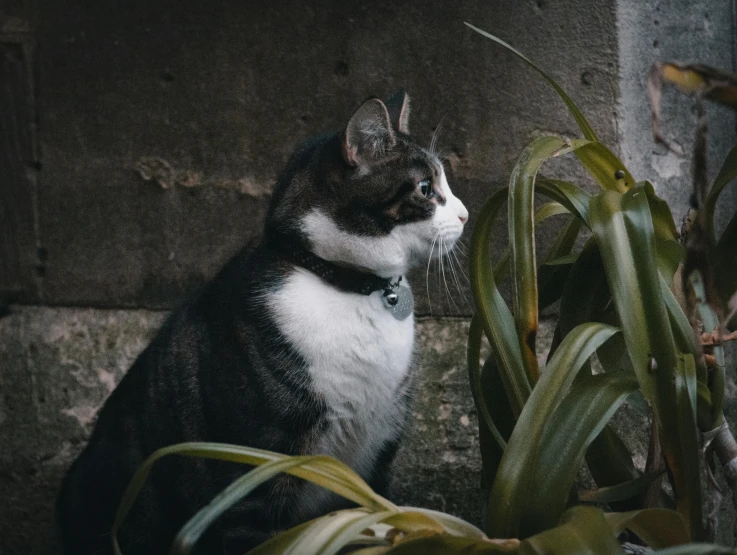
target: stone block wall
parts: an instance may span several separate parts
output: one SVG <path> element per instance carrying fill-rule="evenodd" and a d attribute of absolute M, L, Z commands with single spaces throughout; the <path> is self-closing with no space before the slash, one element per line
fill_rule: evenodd
<path fill-rule="evenodd" d="M 57 554 L 51 509 L 61 475 L 85 442 L 98 407 L 171 309 L 208 278 L 241 246 L 257 242 L 276 176 L 292 149 L 307 136 L 342 126 L 362 100 L 372 95 L 387 96 L 403 86 L 413 98 L 412 131 L 427 142 L 442 120 L 439 147 L 447 160 L 454 191 L 471 210 L 471 227 L 485 198 L 505 183 L 522 147 L 541 133 L 578 136 L 574 121 L 545 82 L 507 52 L 464 27 L 466 20 L 503 38 L 530 56 L 563 86 L 584 111 L 604 142 L 613 146 L 638 180 L 650 179 L 681 218 L 690 192 L 690 151 L 695 121 L 690 100 L 666 90 L 663 106 L 663 131 L 687 153 L 681 158 L 652 145 L 645 76 L 652 62 L 669 59 L 700 62 L 734 70 L 737 37 L 734 0 L 596 0 L 366 2 L 215 0 L 205 3 L 190 0 L 49 0 L 40 3 L 6 0 L 0 9 L 0 555 Z M 423 379 L 414 408 L 414 425 L 398 458 L 394 491 L 399 502 L 437 508 L 479 523 L 481 511 L 476 417 L 466 380 L 465 336 L 472 307 L 466 283 L 458 289 L 433 269 L 413 277 L 417 294 L 419 354 Z M 734 114 L 709 107 L 709 163 L 712 174 L 736 139 Z M 556 161 L 545 170 L 596 189 L 572 159 Z M 636 446 L 637 420 L 617 424 Z M 497 255 L 507 240 L 502 226 L 492 250 Z M 539 233 L 543 252 L 554 228 Z M 723 206 L 737 206 L 734 187 Z M 734 424 L 735 405 L 728 406 L 728 418 Z"/>

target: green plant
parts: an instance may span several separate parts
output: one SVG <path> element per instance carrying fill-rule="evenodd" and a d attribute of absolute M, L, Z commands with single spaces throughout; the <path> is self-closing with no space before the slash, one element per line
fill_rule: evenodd
<path fill-rule="evenodd" d="M 485 486 L 490 490 L 485 533 L 450 515 L 418 508 L 398 507 L 371 491 L 367 484 L 345 466 L 327 456 L 291 457 L 249 448 L 218 444 L 182 444 L 157 451 L 140 467 L 121 502 L 113 532 L 115 552 L 121 554 L 115 538 L 151 468 L 160 457 L 172 455 L 207 457 L 256 466 L 202 509 L 182 528 L 170 552 L 187 554 L 205 529 L 224 511 L 272 476 L 282 471 L 320 485 L 356 503 L 360 507 L 330 514 L 280 534 L 251 553 L 339 553 L 347 549 L 361 554 L 534 553 L 623 553 L 615 537 L 627 528 L 660 554 L 736 553 L 713 545 L 687 543 L 705 539 L 699 478 L 700 434 L 712 441 L 724 465 L 736 456 L 737 446 L 723 418 L 724 358 L 721 345 L 714 345 L 710 360 L 704 356 L 690 321 L 670 287 L 679 264 L 692 252 L 681 245 L 670 210 L 646 181 L 638 184 L 614 154 L 604 146 L 577 107 L 557 84 L 521 54 L 497 38 L 469 25 L 480 33 L 510 49 L 547 79 L 565 102 L 585 137 L 569 140 L 551 136 L 535 139 L 522 153 L 505 188 L 490 196 L 476 223 L 471 246 L 471 280 L 477 311 L 471 322 L 468 345 L 468 366 L 473 395 L 478 408 Z M 720 239 L 708 235 L 703 257 L 682 278 L 693 293 L 706 332 L 720 338 L 719 318 L 737 287 L 737 277 L 729 269 L 737 257 L 737 218 L 735 214 Z M 634 391 L 640 391 L 652 409 L 651 451 L 645 474 L 636 469 L 626 446 L 607 422 Z M 546 159 L 572 152 L 602 189 L 594 196 L 575 184 L 536 175 Z M 560 299 L 560 318 L 544 371 L 539 370 L 536 343 L 539 310 Z M 535 224 L 561 213 L 569 217 L 538 271 L 534 239 Z M 737 173 L 737 149 L 733 149 L 712 188 L 704 196 L 700 217 L 709 222 L 722 189 Z M 492 226 L 506 201 L 510 246 L 494 268 L 488 255 Z M 577 498 L 574 478 L 585 459 L 598 488 Z M 513 283 L 513 311 L 505 302 L 498 287 L 507 272 Z M 666 470 L 676 497 L 671 503 L 661 488 Z M 491 356 L 481 363 L 481 347 L 484 334 L 491 347 Z M 590 359 L 595 352 L 605 372 L 593 374 Z M 586 229 L 590 233 L 582 249 L 575 253 L 576 239 Z M 552 200 L 535 211 L 534 192 Z M 581 503 L 607 504 L 619 512 L 608 512 Z"/>
<path fill-rule="evenodd" d="M 325 456 L 293 457 L 247 447 L 213 443 L 184 443 L 160 449 L 148 458 L 135 474 L 121 501 L 112 533 L 114 552 L 121 555 L 117 534 L 155 462 L 166 456 L 191 456 L 229 461 L 257 467 L 234 482 L 188 521 L 175 538 L 170 554 L 190 553 L 200 536 L 223 512 L 267 480 L 282 471 L 320 485 L 356 503 L 359 507 L 329 514 L 286 531 L 251 551 L 250 555 L 283 554 L 338 554 L 349 548 L 351 553 L 366 555 L 391 554 L 445 555 L 452 553 L 509 553 L 530 554 L 553 553 L 590 553 L 593 545 L 601 553 L 622 553 L 614 536 L 625 529 L 631 529 L 654 546 L 666 548 L 687 541 L 680 516 L 672 511 L 657 509 L 616 514 L 606 514 L 592 507 L 573 507 L 564 513 L 558 526 L 522 541 L 515 539 L 490 539 L 473 525 L 445 513 L 419 508 L 397 506 L 373 492 L 363 480 L 342 463 Z M 716 547 L 705 544 L 692 553 L 717 553 Z"/>
<path fill-rule="evenodd" d="M 567 140 L 552 136 L 536 138 L 519 157 L 507 188 L 495 193 L 484 206 L 475 227 L 471 250 L 471 280 L 477 311 L 471 326 L 468 355 L 470 377 L 479 411 L 486 483 L 490 488 L 486 528 L 492 536 L 526 537 L 554 526 L 569 503 L 576 473 L 585 457 L 592 476 L 612 505 L 650 509 L 660 497 L 662 469 L 667 469 L 674 492 L 673 506 L 682 519 L 689 538 L 700 541 L 708 537 L 702 523 L 702 494 L 699 477 L 700 433 L 716 435 L 734 459 L 734 441 L 723 420 L 724 360 L 721 345 L 714 350 L 714 366 L 709 368 L 688 318 L 670 287 L 680 263 L 686 261 L 683 277 L 673 285 L 677 289 L 683 282 L 695 295 L 705 333 L 720 332 L 719 318 L 737 288 L 734 273 L 727 270 L 737 257 L 737 213 L 718 240 L 713 233 L 713 212 L 723 188 L 737 174 L 737 148 L 732 150 L 711 189 L 703 193 L 699 211 L 709 235 L 697 255 L 681 246 L 671 212 L 647 181 L 637 182 L 612 152 L 603 145 L 576 106 L 557 85 L 525 57 L 495 37 L 474 27 L 476 31 L 510 49 L 552 83 L 577 121 L 585 139 Z M 650 463 L 645 476 L 636 470 L 626 446 L 607 423 L 624 399 L 637 389 L 652 409 L 653 430 Z M 539 193 L 571 213 L 538 274 L 534 240 L 534 223 L 552 213 L 546 204 L 535 215 L 533 193 Z M 602 190 L 593 196 L 575 184 L 536 176 L 545 159 L 572 152 Z M 545 372 L 539 372 L 535 342 L 540 308 L 560 299 L 560 316 Z M 509 236 L 508 255 L 494 269 L 488 255 L 492 224 L 506 201 Z M 507 306 L 497 288 L 509 270 L 513 288 L 513 311 Z M 482 365 L 479 360 L 482 333 L 487 337 L 493 354 Z M 573 254 L 574 239 L 583 228 L 591 232 L 580 252 Z M 588 358 L 596 351 L 605 373 L 592 374 Z M 662 448 L 663 464 L 656 452 Z"/>

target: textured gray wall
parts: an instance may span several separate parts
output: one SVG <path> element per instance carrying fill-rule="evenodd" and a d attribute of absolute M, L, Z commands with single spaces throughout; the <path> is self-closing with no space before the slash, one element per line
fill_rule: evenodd
<path fill-rule="evenodd" d="M 28 142 L 41 150 L 20 160 L 23 178 L 10 183 L 19 199 L 13 261 L 0 270 L 0 296 L 43 307 L 11 306 L 11 315 L 0 319 L 0 555 L 54 553 L 51 505 L 63 471 L 85 442 L 96 409 L 156 329 L 166 313 L 149 309 L 172 308 L 241 246 L 257 239 L 275 176 L 296 143 L 309 134 L 341 126 L 362 99 L 405 87 L 414 98 L 412 128 L 425 141 L 444 117 L 440 143 L 452 162 L 454 190 L 470 209 L 472 224 L 484 198 L 505 182 L 521 148 L 541 132 L 578 136 L 574 123 L 548 85 L 509 54 L 461 25 L 467 20 L 508 40 L 544 67 L 581 106 L 604 141 L 618 148 L 637 179 L 651 179 L 680 215 L 690 190 L 690 158 L 677 159 L 652 145 L 644 76 L 652 61 L 672 58 L 733 67 L 732 1 L 660 2 L 564 0 L 424 2 L 271 2 L 218 0 L 205 4 L 191 0 L 64 1 L 50 0 L 40 4 L 36 51 L 37 101 L 18 121 L 40 121 Z M 464 348 L 470 306 L 457 296 L 456 305 L 444 294 L 442 281 L 433 273 L 429 281 L 433 317 L 418 325 L 423 382 L 415 405 L 415 424 L 399 457 L 395 491 L 400 502 L 446 510 L 473 521 L 479 521 L 479 466 L 475 413 L 467 386 Z M 663 129 L 689 152 L 693 128 L 690 101 L 671 91 L 664 96 Z M 710 160 L 712 171 L 735 139 L 733 115 L 710 108 Z M 634 445 L 642 445 L 643 426 L 636 415 L 618 424 Z M 555 163 L 558 174 L 593 186 L 569 160 Z M 422 274 L 415 279 L 420 314 L 430 313 Z M 0 4 L 0 14 L 23 15 L 23 1 Z M 8 56 L 3 67 L 24 72 L 23 62 Z M 0 241 L 0 267 L 10 255 Z M 728 417 L 733 424 L 737 407 L 729 406 Z M 0 186 L 0 206 L 10 198 Z M 502 228 L 495 251 L 504 243 Z M 3 271 L 17 274 L 4 282 Z M 3 283 L 21 284 L 4 291 Z"/>
<path fill-rule="evenodd" d="M 37 219 L 27 257 L 24 270 L 35 274 L 35 285 L 14 294 L 25 302 L 80 306 L 170 308 L 178 304 L 183 294 L 210 277 L 240 246 L 260 236 L 262 220 L 276 176 L 294 146 L 306 136 L 343 126 L 355 108 L 369 95 L 387 95 L 404 86 L 415 99 L 411 127 L 426 142 L 440 121 L 444 121 L 439 146 L 454 160 L 454 191 L 470 206 L 472 219 L 486 195 L 506 181 L 519 150 L 538 133 L 577 134 L 574 122 L 545 82 L 500 48 L 462 25 L 467 20 L 500 35 L 538 61 L 578 100 L 604 139 L 612 144 L 616 138 L 613 116 L 617 87 L 616 30 L 613 1 L 602 1 L 592 16 L 582 17 L 590 2 L 583 0 L 561 2 L 464 0 L 457 2 L 269 2 L 217 0 L 204 4 L 198 0 L 52 1 L 41 4 L 38 35 L 40 145 L 43 159 L 32 211 Z M 470 313 L 461 303 L 457 308 L 443 296 L 433 308 L 435 314 Z M 430 279 L 432 290 L 437 296 L 439 279 Z M 430 309 L 420 298 L 420 314 Z"/>
<path fill-rule="evenodd" d="M 87 440 L 97 409 L 156 331 L 166 313 L 154 311 L 19 307 L 9 316 L 0 320 L 0 446 L 0 554 L 5 555 L 26 555 L 56 552 L 56 538 L 53 523 L 53 503 L 61 477 Z M 422 379 L 413 412 L 415 422 L 398 457 L 395 484 L 397 502 L 445 510 L 478 524 L 480 471 L 476 414 L 469 389 L 465 364 L 465 341 L 469 323 L 462 319 L 430 319 L 418 322 L 418 353 Z"/>
<path fill-rule="evenodd" d="M 656 0 L 618 0 L 617 5 L 617 37 L 620 73 L 616 123 L 622 159 L 637 180 L 651 180 L 657 193 L 668 201 L 677 220 L 686 213 L 692 187 L 691 166 L 696 123 L 693 100 L 671 88 L 664 89 L 661 110 L 661 131 L 667 139 L 682 150 L 682 155 L 669 151 L 662 145 L 654 145 L 649 124 L 651 111 L 646 86 L 647 74 L 652 64 L 659 61 L 674 61 L 684 63 L 701 63 L 731 71 L 735 69 L 734 53 L 737 36 L 734 19 L 736 10 L 734 0 L 671 0 L 667 2 Z M 734 111 L 710 103 L 707 107 L 708 125 L 708 159 L 710 175 L 713 179 L 735 140 L 736 123 Z M 737 204 L 737 187 L 727 188 L 720 204 L 724 209 L 717 214 L 725 217 Z"/>

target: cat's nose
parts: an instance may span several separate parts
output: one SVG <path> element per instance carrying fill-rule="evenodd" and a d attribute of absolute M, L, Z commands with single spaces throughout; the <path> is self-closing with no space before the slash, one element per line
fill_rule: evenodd
<path fill-rule="evenodd" d="M 468 220 L 468 215 L 466 214 L 462 214 L 458 216 L 462 224 L 465 224 Z"/>

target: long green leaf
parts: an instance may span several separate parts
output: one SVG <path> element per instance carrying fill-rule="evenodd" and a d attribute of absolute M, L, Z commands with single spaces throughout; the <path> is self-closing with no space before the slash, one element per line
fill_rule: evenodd
<path fill-rule="evenodd" d="M 538 306 L 537 271 L 534 236 L 534 190 L 536 174 L 544 161 L 566 146 L 566 142 L 558 137 L 544 136 L 536 139 L 524 149 L 512 171 L 509 184 L 508 227 L 511 249 L 511 265 L 514 288 L 514 311 L 515 323 L 524 365 L 530 383 L 534 384 L 539 376 L 539 371 L 535 347 L 538 328 Z"/>
<path fill-rule="evenodd" d="M 610 296 L 598 247 L 593 239 L 589 239 L 580 254 L 570 273 L 561 298 L 559 324 L 561 333 L 565 335 L 576 326 L 587 321 L 598 321 L 614 325 L 618 324 L 615 318 L 607 322 L 605 307 L 609 300 Z M 639 474 L 633 464 L 631 454 L 613 429 L 607 426 L 592 442 L 586 454 L 586 462 L 598 486 L 609 486 L 637 478 Z M 607 371 L 614 371 L 631 366 L 624 342 L 619 333 L 601 346 L 597 351 L 598 358 Z M 615 510 L 634 508 L 633 502 L 615 503 Z"/>
<path fill-rule="evenodd" d="M 715 283 L 722 301 L 725 305 L 737 292 L 737 212 L 732 217 L 718 241 L 713 254 L 713 260 Z"/>
<path fill-rule="evenodd" d="M 634 372 L 634 368 L 627 348 L 625 339 L 620 335 L 604 345 L 597 351 L 597 356 L 605 371 L 609 372 L 620 371 Z M 614 307 L 610 304 L 603 312 L 599 314 L 598 319 L 607 324 L 620 326 L 621 323 Z"/>
<path fill-rule="evenodd" d="M 487 38 L 501 45 L 513 53 L 536 71 L 546 80 L 547 80 L 556 91 L 564 102 L 580 128 L 585 138 L 591 141 L 597 141 L 598 139 L 594 131 L 584 116 L 575 104 L 559 85 L 528 58 L 510 45 L 497 37 L 487 32 L 482 30 L 465 21 L 465 25 Z"/>
<path fill-rule="evenodd" d="M 569 182 L 542 177 L 538 176 L 535 181 L 536 192 L 540 193 L 556 201 L 566 207 L 570 212 L 578 217 L 582 223 L 588 226 L 588 206 L 591 195 L 578 186 Z"/>
<path fill-rule="evenodd" d="M 578 325 L 590 321 L 602 321 L 601 314 L 609 300 L 609 293 L 604 276 L 604 272 L 596 243 L 590 238 L 585 244 L 571 269 L 562 291 L 558 325 L 562 337 Z M 600 351 L 618 339 L 615 338 L 601 346 Z"/>
<path fill-rule="evenodd" d="M 477 527 L 445 513 L 412 507 L 401 507 L 397 510 L 371 512 L 367 509 L 361 508 L 338 511 L 315 519 L 279 534 L 249 552 L 248 555 L 269 555 L 277 553 L 284 555 L 301 555 L 306 552 L 323 555 L 336 553 L 349 544 L 367 544 L 373 539 L 360 533 L 374 524 L 383 523 L 405 534 L 454 537 L 461 537 L 471 545 L 487 538 Z M 390 545 L 374 549 L 379 553 L 391 550 Z M 370 550 L 360 550 L 355 553 L 370 553 L 375 551 Z"/>
<path fill-rule="evenodd" d="M 516 421 L 504 383 L 500 375 L 496 358 L 492 352 L 484 363 L 483 368 L 479 368 L 480 351 L 482 331 L 478 315 L 473 316 L 469 332 L 468 355 L 468 369 L 472 393 L 479 416 L 479 440 L 482 462 L 481 486 L 486 492 L 490 489 L 508 438 Z"/>
<path fill-rule="evenodd" d="M 709 398 L 711 402 L 710 419 L 707 426 L 701 425 L 703 431 L 714 429 L 721 425 L 723 421 L 723 409 L 726 375 L 726 362 L 724 349 L 723 345 L 713 345 L 712 350 L 716 365 L 710 370 L 710 380 L 702 378 L 703 382 L 708 383 L 710 394 Z M 700 272 L 695 272 L 690 276 L 697 302 L 697 309 L 702 323 L 703 333 L 713 333 L 719 330 L 720 326 L 719 318 L 707 301 L 704 284 Z M 701 358 L 697 352 L 691 352 L 692 359 Z"/>
<path fill-rule="evenodd" d="M 578 257 L 571 252 L 583 224 L 575 215 L 571 215 L 563 228 L 556 237 L 545 259 L 545 264 L 539 269 L 538 280 L 538 288 L 539 294 L 538 303 L 540 312 L 548 306 L 560 299 L 574 260 L 570 264 L 550 266 L 551 261 L 555 259 L 559 260 L 564 257 Z"/>
<path fill-rule="evenodd" d="M 299 536 L 319 519 L 315 519 L 306 522 L 282 532 L 259 545 L 255 548 L 249 551 L 247 555 L 267 555 L 282 554 Z"/>
<path fill-rule="evenodd" d="M 503 537 L 514 537 L 519 535 L 526 502 L 532 486 L 538 446 L 547 422 L 567 391 L 581 366 L 585 363 L 598 346 L 618 332 L 617 328 L 595 323 L 580 325 L 568 334 L 554 354 L 532 393 L 519 418 L 503 456 L 488 503 L 487 528 L 490 536 Z"/>
<path fill-rule="evenodd" d="M 539 270 L 538 283 L 539 295 L 538 302 L 540 311 L 559 299 L 570 265 L 563 267 L 556 267 L 552 268 L 544 265 Z M 552 260 L 565 256 L 569 256 L 580 231 L 582 223 L 577 215 L 571 214 L 567 222 L 559 232 L 554 241 L 545 259 L 545 264 L 551 264 Z M 535 215 L 535 226 L 551 217 L 565 213 L 569 213 L 577 207 L 565 200 L 565 204 L 554 201 L 546 204 L 537 209 Z M 511 247 L 507 245 L 493 269 L 493 273 L 498 283 L 502 283 L 509 269 L 511 257 Z M 536 188 L 541 178 L 536 179 Z M 588 201 L 588 194 L 585 201 L 587 207 Z M 558 198 L 567 198 L 561 194 Z M 556 196 L 556 193 L 548 196 Z"/>
<path fill-rule="evenodd" d="M 148 457 L 135 473 L 124 493 L 117 511 L 112 531 L 112 538 L 115 555 L 121 554 L 117 539 L 117 534 L 156 461 L 163 457 L 173 455 L 199 457 L 233 462 L 250 465 L 258 465 L 273 461 L 289 459 L 289 457 L 278 453 L 242 446 L 218 443 L 198 442 L 189 442 L 161 448 Z M 361 478 L 345 465 L 336 460 L 327 458 L 311 464 L 288 469 L 287 473 L 312 482 L 360 505 L 376 510 L 397 510 L 396 506 L 374 492 Z"/>
<path fill-rule="evenodd" d="M 584 167 L 604 190 L 617 191 L 621 193 L 625 192 L 635 184 L 635 180 L 621 161 L 602 143 L 578 139 L 571 142 L 574 152 Z"/>
<path fill-rule="evenodd" d="M 541 222 L 557 215 L 569 214 L 570 210 L 560 203 L 555 201 L 551 201 L 538 208 L 535 213 L 535 225 L 537 225 Z"/>
<path fill-rule="evenodd" d="M 675 240 L 655 238 L 658 269 L 661 275 L 666 281 L 666 285 L 670 286 L 672 282 L 673 277 L 684 257 L 685 250 L 681 244 Z"/>
<path fill-rule="evenodd" d="M 679 511 L 689 523 L 694 539 L 702 536 L 701 516 L 701 497 L 698 476 L 698 443 L 695 420 L 688 404 L 683 404 L 688 397 L 679 390 L 676 378 L 678 360 L 675 341 L 664 299 L 656 258 L 654 231 L 645 188 L 638 186 L 623 195 L 612 191 L 605 191 L 590 200 L 590 214 L 592 229 L 600 250 L 613 300 L 622 326 L 624 337 L 641 389 L 653 408 L 667 462 L 674 475 Z M 657 371 L 649 371 L 651 357 L 656 363 Z M 685 411 L 685 415 L 679 416 L 679 411 Z"/>
<path fill-rule="evenodd" d="M 447 532 L 453 535 L 481 539 L 486 539 L 486 535 L 478 528 L 464 520 L 446 513 L 429 509 L 416 507 L 399 507 L 404 513 L 411 512 L 426 516 L 441 524 Z M 393 517 L 386 521 L 395 526 L 400 527 Z"/>
<path fill-rule="evenodd" d="M 643 474 L 635 478 L 615 485 L 597 488 L 597 489 L 584 492 L 579 495 L 579 501 L 585 503 L 614 503 L 625 500 L 631 499 L 644 493 L 653 481 L 661 476 L 664 471 L 655 471 L 645 474 Z"/>
<path fill-rule="evenodd" d="M 506 543 L 507 545 L 501 543 L 493 543 L 489 540 L 483 540 L 445 535 L 432 536 L 404 541 L 386 551 L 386 555 L 447 555 L 451 554 L 480 555 L 515 552 L 517 544 L 514 540 Z"/>
<path fill-rule="evenodd" d="M 500 374 L 496 357 L 490 355 L 485 362 L 481 371 L 481 380 L 483 393 L 492 419 L 504 439 L 508 440 L 516 423 L 516 419 L 510 404 L 502 378 Z M 491 490 L 504 450 L 500 448 L 485 426 L 479 425 L 479 441 L 482 458 L 482 490 L 487 492 Z"/>
<path fill-rule="evenodd" d="M 469 330 L 467 361 L 472 394 L 479 417 L 479 437 L 482 460 L 482 487 L 489 488 L 492 482 L 503 452 L 506 447 L 506 440 L 497 427 L 486 401 L 487 396 L 496 400 L 492 406 L 497 412 L 505 410 L 510 405 L 502 387 L 501 389 L 497 383 L 494 388 L 482 387 L 482 372 L 480 364 L 481 338 L 483 331 L 478 313 L 472 319 Z M 495 358 L 492 352 L 484 367 L 494 363 Z"/>
<path fill-rule="evenodd" d="M 694 358 L 696 366 L 697 414 L 697 424 L 700 431 L 706 432 L 715 428 L 723 422 L 723 414 L 722 410 L 724 390 L 723 384 L 724 377 L 723 368 L 718 367 L 710 372 L 707 369 L 690 322 L 684 313 L 674 295 L 665 282 L 665 278 L 661 274 L 661 288 L 678 351 L 685 355 L 690 355 Z"/>
<path fill-rule="evenodd" d="M 472 394 L 481 419 L 486 425 L 489 433 L 499 445 L 503 452 L 506 442 L 500 435 L 493 420 L 489 415 L 488 407 L 481 390 L 481 368 L 478 362 L 481 352 L 481 334 L 483 330 L 480 322 L 480 318 L 477 314 L 471 321 L 468 344 L 468 368 Z M 568 209 L 560 203 L 554 201 L 543 205 L 535 213 L 535 225 L 555 216 L 569 213 Z M 502 279 L 506 269 L 510 254 L 510 250 L 507 246 L 492 274 L 498 279 Z M 560 250 L 573 247 L 575 236 L 578 232 L 577 226 L 574 233 L 562 234 L 564 239 L 570 235 L 574 235 L 571 239 L 560 246 Z"/>
<path fill-rule="evenodd" d="M 519 555 L 551 555 L 555 554 L 578 555 L 621 555 L 623 552 L 615 538 L 614 534 L 604 518 L 603 512 L 597 508 L 580 506 L 569 509 L 562 517 L 560 526 L 545 531 L 522 542 L 519 549 Z"/>
<path fill-rule="evenodd" d="M 684 313 L 677 299 L 667 284 L 665 277 L 661 275 L 661 290 L 676 344 L 677 350 L 682 353 L 688 353 L 697 357 L 701 350 L 688 317 Z M 698 379 L 706 381 L 706 367 L 696 369 L 701 372 Z"/>
<path fill-rule="evenodd" d="M 602 490 L 613 488 L 638 480 L 641 476 L 639 471 L 635 468 L 632 457 L 627 446 L 611 426 L 607 425 L 591 444 L 586 454 L 586 463 L 598 487 Z M 613 499 L 609 502 L 613 510 L 629 510 L 639 507 L 639 502 L 635 499 L 626 498 L 622 500 Z"/>
<path fill-rule="evenodd" d="M 177 534 L 173 542 L 170 553 L 174 555 L 190 553 L 201 536 L 214 521 L 245 497 L 257 487 L 273 477 L 294 467 L 308 463 L 315 463 L 328 457 L 294 457 L 289 459 L 277 460 L 262 464 L 235 481 L 219 494 L 187 521 Z"/>
<path fill-rule="evenodd" d="M 559 299 L 571 268 L 571 264 L 577 256 L 571 252 L 582 226 L 588 224 L 588 203 L 591 196 L 579 187 L 571 183 L 537 176 L 535 180 L 535 191 L 553 199 L 572 213 L 566 225 L 560 230 L 545 259 L 545 263 L 538 271 L 538 312 L 542 310 Z M 540 216 L 545 204 L 536 212 L 535 225 L 539 224 L 542 218 Z M 565 264 L 561 263 L 564 257 L 568 258 Z"/>
<path fill-rule="evenodd" d="M 676 240 L 679 236 L 671 210 L 667 202 L 656 195 L 653 185 L 648 181 L 642 181 L 636 185 L 642 187 L 646 194 L 652 218 L 655 238 L 665 240 Z"/>
<path fill-rule="evenodd" d="M 674 546 L 689 542 L 689 537 L 686 524 L 679 513 L 668 509 L 656 508 L 649 508 L 623 513 L 605 513 L 605 519 L 617 535 L 625 529 L 629 529 L 642 539 L 647 545 L 656 549 Z"/>
<path fill-rule="evenodd" d="M 609 299 L 609 293 L 604 274 L 604 269 L 596 242 L 590 238 L 585 245 L 573 266 L 563 290 L 561 301 L 560 316 L 561 333 L 565 336 L 568 332 L 580 324 L 589 321 L 600 321 L 599 314 L 604 308 Z"/>
<path fill-rule="evenodd" d="M 339 511 L 318 519 L 305 529 L 282 551 L 282 555 L 300 555 L 304 554 L 325 555 L 333 555 L 337 553 L 351 541 L 355 539 L 362 531 L 394 514 L 394 511 L 383 511 L 369 514 L 358 511 Z"/>
<path fill-rule="evenodd" d="M 554 526 L 565 509 L 569 494 L 583 461 L 587 449 L 627 397 L 637 388 L 637 382 L 634 378 L 621 373 L 584 376 L 573 384 L 571 390 L 552 415 L 539 446 L 532 488 L 523 519 L 523 535 L 528 535 Z"/>
<path fill-rule="evenodd" d="M 470 265 L 470 279 L 478 313 L 486 335 L 499 362 L 499 370 L 509 394 L 511 404 L 516 416 L 520 413 L 531 391 L 531 387 L 525 371 L 519 343 L 517 339 L 514 319 L 496 284 L 489 255 L 489 247 L 494 221 L 501 207 L 507 199 L 507 187 L 494 193 L 484 205 L 478 218 L 471 240 Z"/>
<path fill-rule="evenodd" d="M 422 532 L 447 533 L 454 535 L 467 535 L 470 537 L 485 537 L 482 532 L 475 527 L 469 524 L 470 532 L 463 531 L 460 534 L 454 526 L 445 527 L 435 519 L 436 513 L 431 514 L 426 512 L 422 509 L 411 507 L 400 507 L 400 511 L 386 517 L 382 522 L 393 527 L 404 533 L 418 533 Z M 454 532 L 450 532 L 449 527 Z"/>
<path fill-rule="evenodd" d="M 358 548 L 355 550 L 350 551 L 351 555 L 383 555 L 391 549 L 391 546 L 380 545 L 378 546 L 374 546 Z M 251 555 L 250 553 L 246 555 Z"/>
<path fill-rule="evenodd" d="M 467 361 L 472 394 L 480 418 L 502 451 L 506 448 L 506 442 L 493 421 L 486 403 L 484 393 L 482 389 L 480 355 L 483 330 L 478 315 L 474 315 L 470 324 L 467 355 Z"/>
<path fill-rule="evenodd" d="M 707 196 L 705 207 L 705 224 L 707 235 L 712 246 L 716 245 L 717 241 L 714 225 L 714 218 L 718 199 L 725 186 L 731 181 L 737 177 L 737 146 L 734 146 L 729 152 Z"/>
<path fill-rule="evenodd" d="M 646 300 L 653 296 L 652 302 L 656 313 L 664 311 L 657 304 L 661 296 L 654 251 L 652 235 L 652 224 L 647 225 L 649 212 L 644 192 L 636 187 L 626 196 L 608 190 L 593 198 L 590 205 L 592 228 L 605 268 L 610 290 L 623 328 L 623 333 L 644 394 L 652 403 L 657 391 L 655 377 L 647 371 L 652 348 L 647 333 L 653 333 L 653 325 L 648 321 L 655 316 L 647 312 Z M 630 207 L 635 211 L 645 212 L 645 218 L 640 215 L 641 229 L 631 224 L 626 214 Z M 644 245 L 644 249 L 640 251 L 635 241 Z M 663 332 L 671 333 L 668 324 Z"/>

